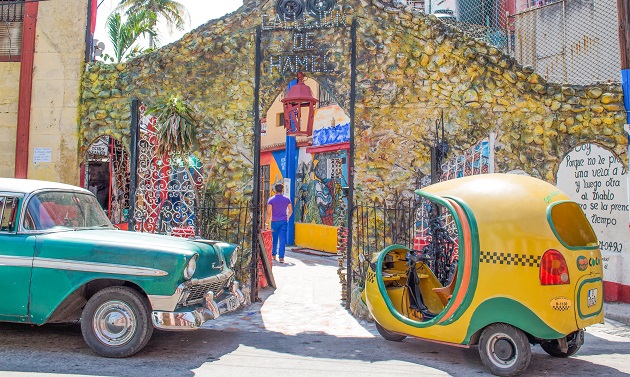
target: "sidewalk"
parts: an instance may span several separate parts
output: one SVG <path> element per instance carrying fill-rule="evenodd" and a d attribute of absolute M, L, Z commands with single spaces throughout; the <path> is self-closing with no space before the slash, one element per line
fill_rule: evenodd
<path fill-rule="evenodd" d="M 301 333 L 326 334 L 341 337 L 379 337 L 374 324 L 354 318 L 345 307 L 340 296 L 341 289 L 337 273 L 338 263 L 337 256 L 325 253 L 289 248 L 286 254 L 284 263 L 273 262 L 273 270 L 277 289 L 267 288 L 259 290 L 259 296 L 262 302 L 257 302 L 240 312 L 204 323 L 203 328 L 240 332 L 270 332 L 294 335 Z M 605 318 L 630 325 L 630 304 L 616 303 L 604 303 Z"/>
<path fill-rule="evenodd" d="M 624 303 L 605 303 L 604 306 L 605 318 L 613 320 L 624 324 L 630 326 L 630 304 Z"/>
<path fill-rule="evenodd" d="M 293 250 L 288 248 L 284 263 L 273 262 L 273 271 L 277 289 L 267 288 L 259 290 L 259 296 L 262 301 L 249 306 L 246 310 L 211 321 L 207 322 L 201 327 L 211 329 L 220 329 L 224 331 L 255 332 L 271 332 L 292 335 L 308 333 L 315 334 L 326 334 L 338 337 L 363 337 L 368 338 L 379 336 L 374 324 L 354 318 L 341 301 L 341 288 L 337 272 L 338 262 L 336 255 L 306 251 Z"/>

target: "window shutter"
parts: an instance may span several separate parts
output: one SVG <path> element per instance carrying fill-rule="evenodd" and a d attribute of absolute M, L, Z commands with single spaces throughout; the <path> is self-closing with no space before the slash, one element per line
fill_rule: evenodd
<path fill-rule="evenodd" d="M 24 1 L 17 1 L 13 0 L 9 1 L 5 0 L 0 0 L 0 56 L 7 57 L 15 56 L 18 60 L 21 54 L 22 44 L 22 35 L 24 11 Z"/>

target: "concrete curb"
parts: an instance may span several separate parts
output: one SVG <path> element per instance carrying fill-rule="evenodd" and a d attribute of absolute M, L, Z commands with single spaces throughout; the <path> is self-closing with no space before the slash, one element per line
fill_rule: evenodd
<path fill-rule="evenodd" d="M 613 320 L 624 324 L 630 326 L 630 304 L 624 303 L 604 303 L 605 318 Z"/>

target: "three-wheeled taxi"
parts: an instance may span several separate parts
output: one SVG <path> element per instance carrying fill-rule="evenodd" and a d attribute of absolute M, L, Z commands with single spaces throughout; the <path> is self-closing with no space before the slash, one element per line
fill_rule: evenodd
<path fill-rule="evenodd" d="M 460 345 L 478 345 L 481 360 L 495 375 L 508 376 L 519 374 L 527 368 L 531 355 L 531 345 L 539 344 L 549 354 L 556 357 L 567 357 L 577 352 L 584 340 L 584 327 L 604 321 L 601 255 L 595 234 L 579 205 L 553 185 L 532 177 L 508 174 L 485 174 L 441 182 L 415 192 L 428 202 L 428 230 L 420 251 L 397 245 L 389 246 L 373 257 L 369 264 L 363 298 L 376 321 L 379 333 L 387 340 L 399 341 L 408 336 Z"/>

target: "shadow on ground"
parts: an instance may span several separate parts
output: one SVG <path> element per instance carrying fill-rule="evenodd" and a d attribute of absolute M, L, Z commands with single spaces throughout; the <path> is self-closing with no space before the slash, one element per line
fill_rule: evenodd
<path fill-rule="evenodd" d="M 415 365 L 433 368 L 437 374 L 457 376 L 488 375 L 478 356 L 477 349 L 461 348 L 412 339 L 397 343 L 378 338 L 337 337 L 318 333 L 303 333 L 293 336 L 270 332 L 251 333 L 210 330 L 201 330 L 190 332 L 171 332 L 155 331 L 153 337 L 145 349 L 135 356 L 127 359 L 108 359 L 97 356 L 84 344 L 79 325 L 48 325 L 40 327 L 16 324 L 0 324 L 0 372 L 53 373 L 92 375 L 141 376 L 196 376 L 195 370 L 203 366 L 212 371 L 213 365 L 244 347 L 273 352 L 249 353 L 241 368 L 251 368 L 252 373 L 262 367 L 264 376 L 264 368 L 281 368 L 284 357 L 303 358 L 310 371 L 333 361 L 363 362 L 387 372 L 387 364 L 378 363 L 396 361 L 409 368 Z M 538 347 L 534 347 L 531 364 L 524 376 L 566 376 L 569 370 L 571 375 L 582 376 L 618 376 L 627 375 L 615 369 L 576 358 L 561 359 L 550 357 Z M 604 355 L 614 353 L 625 355 L 630 354 L 630 342 L 612 342 L 587 334 L 586 344 L 578 355 L 583 356 Z M 389 369 L 389 375 L 396 375 L 395 370 Z M 274 358 L 279 359 L 280 365 L 274 362 Z"/>

